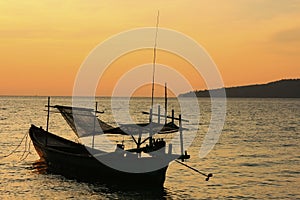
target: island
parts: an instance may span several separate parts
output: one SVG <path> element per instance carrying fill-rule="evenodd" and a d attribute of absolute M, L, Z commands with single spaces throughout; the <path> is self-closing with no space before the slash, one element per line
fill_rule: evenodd
<path fill-rule="evenodd" d="M 281 80 L 272 82 L 265 84 L 259 84 L 242 86 L 234 87 L 229 87 L 225 88 L 226 94 L 227 97 L 232 98 L 300 98 L 300 79 L 283 79 L 285 80 Z M 215 94 L 219 94 L 217 93 L 222 89 L 218 88 L 220 89 L 207 90 L 203 90 L 193 91 L 178 95 L 181 97 L 191 97 L 195 95 L 198 97 L 210 97 L 209 91 L 215 92 Z"/>

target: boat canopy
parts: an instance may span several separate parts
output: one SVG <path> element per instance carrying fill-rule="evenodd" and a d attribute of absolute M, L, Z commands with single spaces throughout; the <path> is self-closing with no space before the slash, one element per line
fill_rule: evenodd
<path fill-rule="evenodd" d="M 57 108 L 63 117 L 67 122 L 68 124 L 78 137 L 85 137 L 93 135 L 97 135 L 109 132 L 113 133 L 122 134 L 118 129 L 106 123 L 98 118 L 97 117 L 93 109 L 65 106 L 57 105 L 53 108 Z"/>
<path fill-rule="evenodd" d="M 168 133 L 178 131 L 178 127 L 174 124 L 161 124 L 152 122 L 151 124 L 147 123 L 133 124 L 121 124 L 120 127 L 114 127 L 101 120 L 97 118 L 96 113 L 93 109 L 76 107 L 58 105 L 52 106 L 58 109 L 61 114 L 71 128 L 78 137 L 84 137 L 103 134 L 111 134 L 132 135 L 136 135 L 146 133 L 151 133 L 152 136 L 156 133 Z"/>

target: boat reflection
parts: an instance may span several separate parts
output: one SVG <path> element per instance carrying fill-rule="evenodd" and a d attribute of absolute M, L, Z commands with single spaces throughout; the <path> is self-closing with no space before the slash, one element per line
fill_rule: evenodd
<path fill-rule="evenodd" d="M 47 172 L 48 167 L 46 162 L 42 159 L 40 159 L 32 163 L 32 170 L 34 173 L 41 174 L 46 174 Z"/>

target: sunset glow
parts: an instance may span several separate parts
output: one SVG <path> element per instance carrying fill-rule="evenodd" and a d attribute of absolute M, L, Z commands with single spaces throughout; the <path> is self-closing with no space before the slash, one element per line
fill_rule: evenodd
<path fill-rule="evenodd" d="M 73 84 L 81 64 L 93 48 L 111 36 L 130 29 L 155 26 L 157 10 L 160 10 L 160 27 L 176 30 L 192 38 L 205 48 L 217 65 L 221 74 L 226 87 L 232 86 L 262 83 L 289 78 L 300 78 L 300 1 L 294 0 L 280 1 L 266 0 L 262 1 L 252 0 L 238 1 L 234 0 L 220 1 L 189 0 L 185 1 L 178 0 L 168 1 L 123 1 L 119 0 L 111 1 L 83 1 L 79 0 L 71 1 L 38 1 L 34 0 L 22 1 L 12 1 L 0 1 L 0 62 L 0 95 L 72 95 Z M 97 94 L 106 96 L 111 94 L 117 80 L 127 71 L 139 65 L 152 62 L 153 54 L 152 49 L 130 53 L 121 57 L 112 64 L 100 81 Z M 206 86 L 201 76 L 193 71 L 193 67 L 183 59 L 164 51 L 158 51 L 157 62 L 178 69 L 188 79 L 195 90 L 205 89 Z"/>

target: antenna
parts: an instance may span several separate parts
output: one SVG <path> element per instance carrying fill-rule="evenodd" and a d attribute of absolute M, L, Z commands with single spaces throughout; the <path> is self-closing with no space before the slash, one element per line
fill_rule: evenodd
<path fill-rule="evenodd" d="M 158 32 L 159 18 L 159 11 L 158 9 L 157 17 L 156 28 L 155 39 L 153 53 L 153 67 L 152 82 L 152 88 L 151 103 L 151 109 L 153 109 L 153 103 L 154 99 L 153 101 L 154 95 L 154 90 L 155 74 L 155 69 L 156 59 L 156 55 L 157 39 Z"/>

